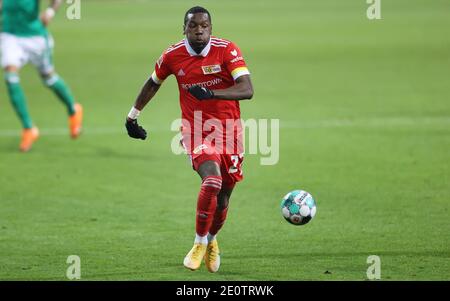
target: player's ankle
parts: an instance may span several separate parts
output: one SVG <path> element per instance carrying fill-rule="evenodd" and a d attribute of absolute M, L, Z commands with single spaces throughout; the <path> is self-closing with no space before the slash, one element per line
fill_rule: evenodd
<path fill-rule="evenodd" d="M 202 236 L 196 233 L 195 239 L 194 243 L 197 244 L 199 243 L 202 244 L 206 245 L 208 242 L 208 238 L 207 238 L 208 236 L 206 235 Z"/>
<path fill-rule="evenodd" d="M 207 234 L 207 239 L 208 243 L 209 243 L 215 240 L 216 239 L 216 235 L 218 234 L 214 234 L 214 235 L 210 233 Z"/>

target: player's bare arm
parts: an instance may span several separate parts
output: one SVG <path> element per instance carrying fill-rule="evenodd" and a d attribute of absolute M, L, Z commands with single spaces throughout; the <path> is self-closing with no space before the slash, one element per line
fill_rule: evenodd
<path fill-rule="evenodd" d="M 54 17 L 57 11 L 62 3 L 62 0 L 51 0 L 50 6 L 44 11 L 43 11 L 41 15 L 41 19 L 42 23 L 46 26 L 48 26 L 51 21 Z"/>
<path fill-rule="evenodd" d="M 141 111 L 154 96 L 160 87 L 161 86 L 157 84 L 150 78 L 149 78 L 144 85 L 141 90 L 135 102 L 134 106 L 137 110 Z"/>
<path fill-rule="evenodd" d="M 126 124 L 125 123 L 128 133 L 128 135 L 133 138 L 145 140 L 147 136 L 145 129 L 138 125 L 137 121 L 140 111 L 144 109 L 148 102 L 152 99 L 159 89 L 160 85 L 156 84 L 150 77 L 144 85 L 138 95 L 134 105 L 131 110 L 127 117 Z"/>

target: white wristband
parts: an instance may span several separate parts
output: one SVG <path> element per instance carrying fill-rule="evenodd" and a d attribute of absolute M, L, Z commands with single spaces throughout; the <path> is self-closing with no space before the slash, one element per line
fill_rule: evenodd
<path fill-rule="evenodd" d="M 140 113 L 140 111 L 138 110 L 133 106 L 130 111 L 128 115 L 128 119 L 129 118 L 134 120 L 137 119 Z"/>
<path fill-rule="evenodd" d="M 52 7 L 48 7 L 45 12 L 46 16 L 51 19 L 52 18 L 55 16 L 55 11 Z"/>

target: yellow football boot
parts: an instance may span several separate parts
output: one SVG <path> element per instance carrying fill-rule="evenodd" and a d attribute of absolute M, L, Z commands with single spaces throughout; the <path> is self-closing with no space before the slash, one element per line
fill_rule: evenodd
<path fill-rule="evenodd" d="M 200 267 L 202 260 L 204 257 L 207 249 L 207 245 L 198 243 L 195 243 L 193 247 L 186 256 L 183 263 L 185 267 L 193 271 L 197 270 Z"/>
<path fill-rule="evenodd" d="M 214 239 L 214 240 L 208 243 L 206 252 L 205 257 L 204 256 L 206 266 L 209 272 L 213 273 L 217 272 L 220 266 L 220 253 L 218 245 L 217 239 Z"/>

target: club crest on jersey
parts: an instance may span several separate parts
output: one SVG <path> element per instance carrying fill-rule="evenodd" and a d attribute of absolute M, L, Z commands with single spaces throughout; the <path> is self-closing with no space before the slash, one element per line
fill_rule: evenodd
<path fill-rule="evenodd" d="M 180 69 L 177 75 L 180 76 L 185 76 L 185 71 L 184 73 L 183 69 Z"/>
<path fill-rule="evenodd" d="M 237 56 L 237 54 L 238 54 L 236 49 L 234 49 L 234 50 L 230 52 L 233 56 Z"/>
<path fill-rule="evenodd" d="M 206 75 L 208 74 L 212 74 L 221 72 L 221 66 L 219 65 L 211 65 L 209 66 L 202 66 L 203 73 Z"/>

